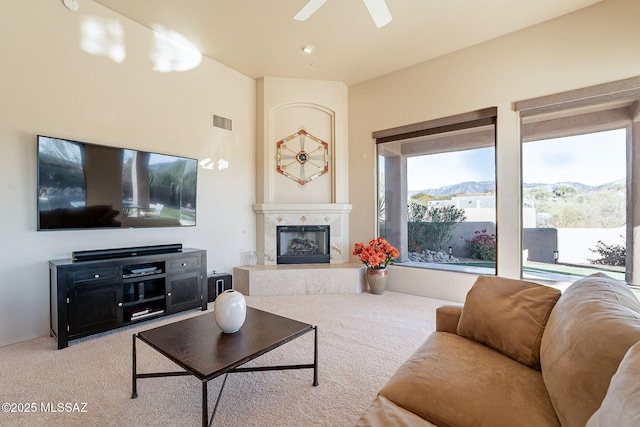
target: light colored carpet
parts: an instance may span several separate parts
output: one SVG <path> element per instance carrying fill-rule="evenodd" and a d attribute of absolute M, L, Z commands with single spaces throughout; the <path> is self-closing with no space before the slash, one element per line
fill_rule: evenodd
<path fill-rule="evenodd" d="M 219 426 L 353 426 L 387 380 L 435 328 L 435 308 L 447 302 L 386 291 L 384 295 L 363 294 L 247 297 L 247 305 L 318 326 L 319 356 L 319 386 L 312 387 L 313 370 L 276 371 L 230 374 L 213 424 Z M 201 421 L 201 384 L 195 377 L 171 377 L 138 380 L 138 399 L 131 399 L 131 349 L 132 333 L 205 313 L 194 310 L 189 312 L 73 341 L 67 349 L 57 350 L 54 338 L 42 338 L 0 348 L 0 389 L 1 403 L 35 404 L 35 413 L 0 412 L 0 426 L 199 426 Z M 313 334 L 310 333 L 252 361 L 249 365 L 313 363 Z M 138 372 L 176 371 L 180 369 L 142 342 L 138 342 Z M 86 403 L 86 413 L 42 412 L 49 402 L 54 409 L 58 403 Z M 222 377 L 209 382 L 209 409 L 213 408 Z"/>

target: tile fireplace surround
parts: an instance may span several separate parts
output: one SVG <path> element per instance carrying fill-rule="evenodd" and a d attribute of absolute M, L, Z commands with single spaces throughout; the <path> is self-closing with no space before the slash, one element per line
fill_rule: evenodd
<path fill-rule="evenodd" d="M 258 261 L 258 266 L 244 266 L 234 268 L 234 288 L 247 295 L 289 295 L 335 293 L 358 293 L 364 291 L 364 269 L 361 264 L 349 263 L 350 250 L 349 243 L 349 215 L 353 206 L 349 204 L 257 204 L 252 207 L 256 215 L 256 226 Z M 277 264 L 276 227 L 285 225 L 328 225 L 330 236 L 330 264 Z"/>
<path fill-rule="evenodd" d="M 350 249 L 348 245 L 349 233 L 349 215 L 353 206 L 349 204 L 256 204 L 252 207 L 256 215 L 256 228 L 258 260 L 258 264 L 269 265 L 276 265 L 277 252 L 276 233 L 276 227 L 286 225 L 328 225 L 330 229 L 330 264 L 341 264 L 349 262 Z"/>

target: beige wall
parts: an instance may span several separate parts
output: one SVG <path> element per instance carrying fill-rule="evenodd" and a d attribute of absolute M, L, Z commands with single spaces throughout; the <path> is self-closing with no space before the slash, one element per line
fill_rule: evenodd
<path fill-rule="evenodd" d="M 206 249 L 208 253 L 208 269 L 231 272 L 233 267 L 244 263 L 242 253 L 255 248 L 255 220 L 251 207 L 255 200 L 254 145 L 255 137 L 255 81 L 213 61 L 157 37 L 154 32 L 117 15 L 91 1 L 82 1 L 79 13 L 69 12 L 59 0 L 31 0 L 26 2 L 0 2 L 0 168 L 0 345 L 48 335 L 49 319 L 48 259 L 70 258 L 72 251 L 181 242 L 184 246 Z M 198 215 L 196 227 L 182 228 L 36 232 L 36 136 L 41 134 L 109 145 L 121 146 L 204 159 L 211 158 L 216 167 L 198 170 Z M 232 132 L 210 126 L 212 113 L 234 120 Z M 186 62 L 193 68 L 180 72 L 160 72 L 153 69 L 170 63 L 180 65 Z M 228 161 L 228 169 L 217 169 L 220 159 Z"/>
<path fill-rule="evenodd" d="M 495 106 L 498 110 L 497 154 L 498 234 L 499 239 L 498 274 L 508 277 L 520 277 L 520 153 L 518 116 L 512 109 L 512 102 L 640 75 L 640 57 L 637 53 L 640 42 L 640 3 L 636 0 L 606 0 L 593 6 L 563 17 L 357 85 L 349 87 L 350 192 L 353 211 L 350 229 L 352 243 L 369 239 L 375 234 L 375 148 L 370 134 L 375 131 Z M 462 301 L 476 275 L 406 268 L 394 266 L 389 279 L 389 289 L 448 299 Z"/>

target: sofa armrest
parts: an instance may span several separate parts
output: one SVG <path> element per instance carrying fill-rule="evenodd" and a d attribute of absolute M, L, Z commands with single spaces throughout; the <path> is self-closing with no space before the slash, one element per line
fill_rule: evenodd
<path fill-rule="evenodd" d="M 370 406 L 362 415 L 355 427 L 381 427 L 393 425 L 393 426 L 412 427 L 436 427 L 435 425 L 423 419 L 417 415 L 395 404 L 384 397 L 379 395 Z"/>
<path fill-rule="evenodd" d="M 455 334 L 457 333 L 457 329 L 458 323 L 462 313 L 462 306 L 454 305 L 447 305 L 436 308 L 436 332 L 447 332 Z"/>

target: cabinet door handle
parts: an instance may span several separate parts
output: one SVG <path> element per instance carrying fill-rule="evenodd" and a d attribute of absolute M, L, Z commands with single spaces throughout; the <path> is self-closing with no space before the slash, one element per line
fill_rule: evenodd
<path fill-rule="evenodd" d="M 123 305 L 122 301 L 121 303 L 120 301 L 118 304 L 119 307 L 122 307 Z"/>
<path fill-rule="evenodd" d="M 182 266 L 187 266 L 187 264 L 188 263 L 184 262 L 183 261 Z"/>
<path fill-rule="evenodd" d="M 171 296 L 172 295 L 170 291 L 167 295 L 167 296 Z"/>
<path fill-rule="evenodd" d="M 100 276 L 100 274 L 96 274 L 98 273 L 94 274 L 94 278 L 98 279 Z"/>

